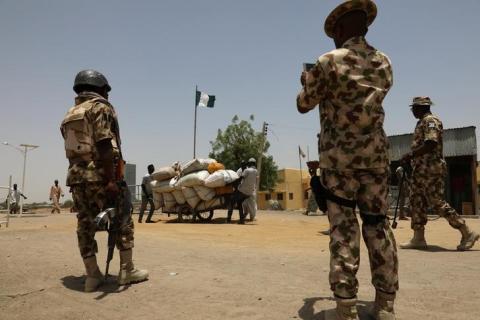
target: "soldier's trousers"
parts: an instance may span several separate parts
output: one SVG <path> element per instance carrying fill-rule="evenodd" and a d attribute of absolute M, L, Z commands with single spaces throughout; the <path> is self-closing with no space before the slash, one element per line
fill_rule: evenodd
<path fill-rule="evenodd" d="M 103 184 L 93 183 L 86 183 L 72 186 L 72 193 L 75 206 L 77 210 L 77 234 L 80 253 L 83 258 L 95 255 L 98 250 L 95 238 L 96 228 L 94 220 L 98 213 L 106 209 L 107 201 L 105 189 Z M 133 248 L 134 244 L 134 225 L 130 214 L 122 221 L 119 231 L 115 240 L 117 249 L 122 250 Z M 123 207 L 122 201 L 121 197 L 118 205 L 119 209 Z"/>
<path fill-rule="evenodd" d="M 368 251 L 372 278 L 372 283 L 376 289 L 389 293 L 394 293 L 399 289 L 398 274 L 398 259 L 395 239 L 386 215 L 388 207 L 387 201 L 389 169 L 380 169 L 350 170 L 339 171 L 330 169 L 322 169 L 322 182 L 324 186 L 338 196 L 347 199 L 356 199 L 361 216 L 366 216 L 362 225 L 362 235 Z M 356 277 L 360 261 L 360 230 L 359 223 L 354 211 L 350 208 L 341 206 L 331 201 L 327 201 L 328 213 L 330 225 L 330 269 L 329 280 L 332 290 L 337 297 L 350 298 L 356 296 L 358 291 L 358 281 Z"/>
<path fill-rule="evenodd" d="M 429 172 L 427 168 L 422 167 L 420 168 L 415 168 L 412 175 L 412 181 L 410 198 L 411 218 L 411 227 L 415 230 L 419 230 L 424 228 L 428 221 L 427 213 L 429 208 L 433 209 L 433 213 L 445 218 L 453 228 L 458 229 L 465 225 L 465 221 L 458 214 L 444 199 L 445 180 L 445 170 L 433 174 Z"/>

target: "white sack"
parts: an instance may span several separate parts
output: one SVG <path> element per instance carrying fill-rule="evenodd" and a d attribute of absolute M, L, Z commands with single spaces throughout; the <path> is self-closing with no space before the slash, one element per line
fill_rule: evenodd
<path fill-rule="evenodd" d="M 218 170 L 209 176 L 205 181 L 205 186 L 211 188 L 215 188 L 222 187 L 239 179 L 238 175 L 235 171 L 231 170 Z"/>
<path fill-rule="evenodd" d="M 189 187 L 197 186 L 200 185 L 204 185 L 205 181 L 209 176 L 210 174 L 205 170 L 197 172 L 186 175 L 179 179 L 177 183 L 176 184 L 176 188 Z"/>
<path fill-rule="evenodd" d="M 209 188 L 205 186 L 193 186 L 193 187 L 200 199 L 205 200 L 203 201 L 208 201 L 212 199 L 216 196 L 216 192 L 215 189 Z"/>
<path fill-rule="evenodd" d="M 174 185 L 175 186 L 176 179 L 175 178 L 171 178 L 173 179 L 162 181 L 151 181 L 152 191 L 157 192 L 163 193 L 167 192 L 171 192 L 175 189 Z"/>
<path fill-rule="evenodd" d="M 172 193 L 175 199 L 177 204 L 182 205 L 186 203 L 186 200 L 184 196 L 182 191 L 180 190 L 174 190 Z"/>
<path fill-rule="evenodd" d="M 167 193 L 163 193 L 163 197 L 164 201 L 165 209 L 169 210 L 173 209 L 176 205 L 176 201 L 174 197 L 171 193 L 165 192 Z"/>
<path fill-rule="evenodd" d="M 196 210 L 202 211 L 207 210 L 211 208 L 218 207 L 222 205 L 222 202 L 220 198 L 216 198 L 209 201 L 203 201 L 197 206 Z"/>
<path fill-rule="evenodd" d="M 152 179 L 157 181 L 161 181 L 168 180 L 175 176 L 176 174 L 176 172 L 174 168 L 170 167 L 165 167 L 161 168 L 152 174 Z"/>
<path fill-rule="evenodd" d="M 193 208 L 195 208 L 201 200 L 198 196 L 194 189 L 190 187 L 185 187 L 181 189 L 183 190 L 182 191 L 187 203 Z"/>
<path fill-rule="evenodd" d="M 208 169 L 208 165 L 217 161 L 213 159 L 194 159 L 182 166 L 182 176 L 186 175 L 190 173 Z"/>

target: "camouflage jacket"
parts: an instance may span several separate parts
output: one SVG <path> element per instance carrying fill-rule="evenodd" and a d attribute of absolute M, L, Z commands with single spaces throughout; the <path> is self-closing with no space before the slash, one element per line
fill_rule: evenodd
<path fill-rule="evenodd" d="M 445 162 L 443 159 L 443 125 L 440 119 L 436 115 L 428 114 L 421 118 L 417 123 L 414 133 L 412 145 L 412 151 L 422 146 L 425 141 L 433 141 L 437 143 L 433 151 L 418 157 L 413 158 L 412 163 L 412 167 L 416 170 L 420 169 L 432 173 L 437 173 L 441 174 L 445 168 Z"/>
<path fill-rule="evenodd" d="M 320 139 L 320 168 L 349 169 L 384 168 L 389 166 L 388 149 L 388 140 L 383 128 L 384 114 L 382 103 L 393 83 L 391 62 L 387 56 L 369 45 L 363 37 L 354 37 L 345 42 L 342 48 L 332 51 L 321 56 L 314 67 L 307 73 L 304 87 L 297 97 L 297 106 L 301 109 L 312 110 L 319 104 L 321 130 Z"/>
<path fill-rule="evenodd" d="M 75 98 L 75 106 L 68 111 L 61 125 L 61 131 L 62 135 L 65 140 L 65 147 L 69 164 L 66 186 L 70 186 L 88 182 L 104 182 L 104 177 L 103 169 L 100 161 L 100 157 L 95 143 L 106 139 L 111 140 L 115 157 L 121 159 L 119 130 L 116 113 L 112 105 L 106 99 L 95 93 L 89 92 L 81 94 Z M 72 135 L 76 138 L 74 144 L 78 144 L 77 148 L 87 150 L 87 152 L 79 153 L 72 152 L 71 143 L 67 140 L 72 140 Z M 77 129 L 83 125 L 79 124 L 80 120 L 86 122 L 86 129 Z"/>

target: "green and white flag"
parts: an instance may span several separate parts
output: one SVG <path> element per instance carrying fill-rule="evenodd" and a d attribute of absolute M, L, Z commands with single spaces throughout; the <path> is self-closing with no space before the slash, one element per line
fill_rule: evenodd
<path fill-rule="evenodd" d="M 209 95 L 206 93 L 198 91 L 196 91 L 196 104 L 197 106 L 213 108 L 214 106 L 215 100 L 215 96 L 211 95 Z"/>

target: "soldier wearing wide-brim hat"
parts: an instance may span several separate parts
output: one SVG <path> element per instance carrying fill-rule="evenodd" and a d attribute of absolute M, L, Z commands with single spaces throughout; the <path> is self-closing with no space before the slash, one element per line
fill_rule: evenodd
<path fill-rule="evenodd" d="M 373 284 L 376 290 L 376 295 L 373 312 L 376 319 L 383 320 L 395 319 L 393 304 L 398 286 L 398 261 L 394 235 L 386 216 L 388 208 L 388 186 L 389 170 L 388 141 L 383 126 L 385 114 L 382 103 L 393 84 L 393 73 L 390 59 L 380 51 L 374 48 L 366 41 L 365 37 L 377 14 L 377 7 L 372 0 L 348 0 L 336 7 L 327 17 L 325 23 L 325 34 L 333 39 L 337 49 L 322 55 L 310 70 L 303 72 L 300 80 L 303 87 L 297 97 L 297 108 L 300 113 L 306 113 L 319 106 L 321 130 L 319 142 L 321 181 L 325 188 L 336 197 L 327 197 L 327 208 L 330 224 L 330 285 L 336 300 L 336 309 L 326 311 L 326 319 L 345 320 L 358 320 L 356 307 L 358 288 L 357 272 L 360 260 L 360 232 L 362 232 L 369 254 Z M 353 206 L 358 207 L 363 222 L 361 231 Z"/>
<path fill-rule="evenodd" d="M 443 125 L 440 119 L 431 113 L 430 106 L 434 105 L 429 96 L 414 97 L 410 105 L 413 114 L 418 120 L 414 133 L 412 145 L 412 151 L 402 157 L 402 162 L 412 164 L 411 192 L 410 196 L 411 216 L 411 227 L 414 232 L 413 238 L 407 243 L 400 245 L 401 249 L 427 249 L 427 244 L 425 237 L 425 226 L 428 222 L 427 213 L 428 208 L 432 208 L 434 212 L 445 218 L 453 228 L 459 230 L 462 236 L 460 243 L 456 249 L 460 251 L 470 250 L 479 239 L 480 235 L 470 230 L 466 223 L 450 205 L 444 200 L 445 178 L 447 173 L 445 161 L 443 155 Z"/>

